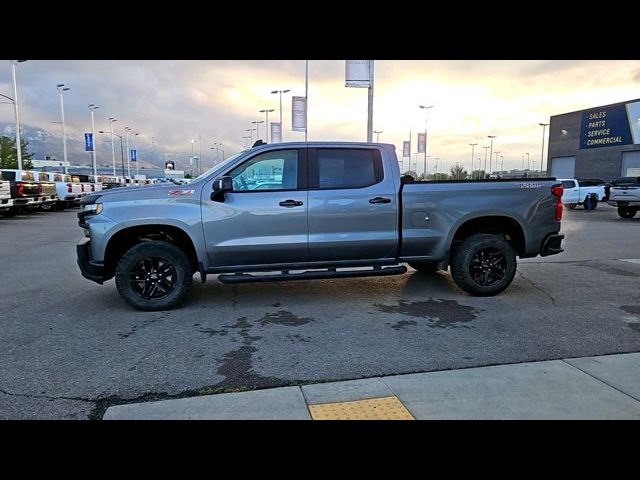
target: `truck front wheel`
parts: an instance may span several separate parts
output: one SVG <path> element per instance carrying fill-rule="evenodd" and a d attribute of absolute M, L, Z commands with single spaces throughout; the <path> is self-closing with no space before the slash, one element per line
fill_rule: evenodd
<path fill-rule="evenodd" d="M 139 310 L 150 311 L 169 310 L 179 304 L 185 297 L 192 283 L 193 271 L 188 258 L 180 248 L 170 243 L 162 241 L 146 241 L 136 245 L 126 252 L 120 260 L 117 266 L 115 276 L 116 286 L 120 295 L 126 303 Z"/>
<path fill-rule="evenodd" d="M 458 287 L 470 294 L 476 296 L 492 296 L 504 291 L 511 283 L 516 273 L 516 257 L 514 249 L 509 242 L 504 239 L 502 235 L 486 234 L 474 234 L 464 239 L 452 252 L 450 265 L 452 278 Z"/>

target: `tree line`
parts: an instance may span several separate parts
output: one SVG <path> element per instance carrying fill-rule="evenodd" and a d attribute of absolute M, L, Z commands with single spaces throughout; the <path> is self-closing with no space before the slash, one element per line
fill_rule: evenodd
<path fill-rule="evenodd" d="M 0 168 L 5 169 L 18 169 L 17 151 L 15 138 L 7 136 L 0 136 Z M 33 168 L 32 160 L 34 155 L 28 151 L 28 143 L 25 139 L 21 138 L 21 144 L 22 168 L 27 170 Z"/>

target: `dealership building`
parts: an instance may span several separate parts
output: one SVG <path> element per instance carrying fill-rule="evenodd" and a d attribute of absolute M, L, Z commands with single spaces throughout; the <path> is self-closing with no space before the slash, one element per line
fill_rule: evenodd
<path fill-rule="evenodd" d="M 607 182 L 623 176 L 640 176 L 640 99 L 628 101 L 552 116 L 550 120 L 548 152 L 547 173 L 558 178 L 601 179 Z"/>

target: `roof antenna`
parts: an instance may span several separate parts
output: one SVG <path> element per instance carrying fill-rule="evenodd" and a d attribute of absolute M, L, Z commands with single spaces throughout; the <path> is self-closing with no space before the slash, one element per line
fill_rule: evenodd
<path fill-rule="evenodd" d="M 252 148 L 257 146 L 266 145 L 266 144 L 262 139 L 259 139 L 253 144 Z"/>

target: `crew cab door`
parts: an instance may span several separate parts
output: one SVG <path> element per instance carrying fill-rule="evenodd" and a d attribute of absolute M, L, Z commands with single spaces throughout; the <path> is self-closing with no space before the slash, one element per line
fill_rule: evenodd
<path fill-rule="evenodd" d="M 223 174 L 233 177 L 233 191 L 225 193 L 223 202 L 210 199 L 212 181 L 206 184 L 202 199 L 202 220 L 208 256 L 212 267 L 266 265 L 284 263 L 303 262 L 307 260 L 308 230 L 307 226 L 306 149 L 288 148 L 258 153 Z"/>
<path fill-rule="evenodd" d="M 328 261 L 381 259 L 395 256 L 398 239 L 398 210 L 396 189 L 391 172 L 385 171 L 380 150 L 373 148 L 349 146 L 344 148 L 323 147 L 309 148 L 309 190 L 308 194 L 309 210 L 309 261 Z"/>
<path fill-rule="evenodd" d="M 574 180 L 562 180 L 563 189 L 562 202 L 565 204 L 575 204 L 580 201 L 579 197 L 580 193 L 578 183 Z"/>

